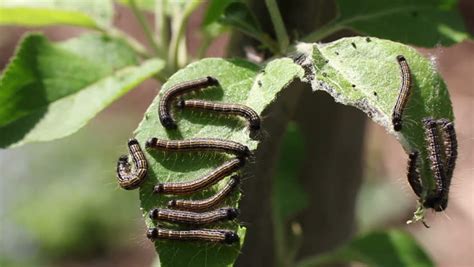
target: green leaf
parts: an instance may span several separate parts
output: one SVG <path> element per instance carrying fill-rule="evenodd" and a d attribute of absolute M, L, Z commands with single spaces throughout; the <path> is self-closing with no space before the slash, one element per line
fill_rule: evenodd
<path fill-rule="evenodd" d="M 64 24 L 83 27 L 94 28 L 110 28 L 113 18 L 113 5 L 112 1 L 108 0 L 95 1 L 91 0 L 74 1 L 62 0 L 44 0 L 40 1 L 28 0 L 23 1 L 11 0 L 0 0 L 0 25 L 42 26 L 57 24 Z"/>
<path fill-rule="evenodd" d="M 213 23 L 218 21 L 221 16 L 224 12 L 226 8 L 229 4 L 234 2 L 238 2 L 238 0 L 210 0 L 207 7 L 203 20 L 202 25 L 206 26 Z"/>
<path fill-rule="evenodd" d="M 159 60 L 149 60 L 138 66 L 134 51 L 121 41 L 97 34 L 85 35 L 58 44 L 50 43 L 43 35 L 31 34 L 24 38 L 13 58 L 0 79 L 0 147 L 17 146 L 28 142 L 47 141 L 66 136 L 75 132 L 83 126 L 100 111 L 145 79 L 158 72 L 163 66 L 163 62 Z"/>
<path fill-rule="evenodd" d="M 165 6 L 166 7 L 165 14 L 172 16 L 176 13 L 176 10 L 182 11 L 188 9 L 194 9 L 203 2 L 201 1 L 176 0 L 134 0 L 137 7 L 140 9 L 151 12 L 155 12 L 155 1 L 166 1 Z M 131 6 L 130 0 L 119 0 L 118 2 L 122 4 L 127 6 Z"/>
<path fill-rule="evenodd" d="M 193 98 L 213 100 L 221 102 L 246 104 L 260 114 L 275 99 L 276 95 L 294 79 L 303 75 L 303 69 L 288 58 L 273 60 L 264 67 L 265 72 L 260 72 L 260 66 L 241 60 L 228 60 L 213 58 L 202 60 L 192 64 L 174 74 L 167 83 L 163 85 L 160 94 L 153 102 L 145 114 L 144 118 L 135 132 L 136 137 L 143 146 L 148 138 L 155 137 L 166 139 L 186 139 L 200 137 L 206 137 L 219 138 L 236 141 L 246 145 L 252 150 L 256 149 L 258 141 L 250 139 L 245 122 L 239 118 L 214 116 L 204 112 L 180 111 L 175 110 L 174 115 L 178 125 L 178 130 L 166 131 L 159 122 L 157 109 L 159 97 L 177 83 L 207 76 L 214 76 L 219 80 L 220 86 L 202 90 L 191 97 Z M 148 211 L 155 207 L 164 207 L 171 197 L 152 194 L 153 186 L 160 182 L 182 181 L 194 179 L 210 171 L 223 162 L 227 156 L 210 153 L 165 153 L 153 151 L 145 151 L 149 166 L 149 172 L 147 180 L 140 189 L 141 206 L 148 227 L 154 226 L 153 222 L 148 218 Z M 162 266 L 187 266 L 191 261 L 193 266 L 227 266 L 232 265 L 238 255 L 245 236 L 245 227 L 241 226 L 235 222 L 221 224 L 215 227 L 237 230 L 242 243 L 233 246 L 215 245 L 192 242 L 166 241 L 157 241 L 155 245 Z M 204 192 L 191 196 L 197 199 L 211 195 L 224 186 L 226 179 Z M 228 200 L 227 205 L 236 206 L 241 193 L 237 193 Z"/>
<path fill-rule="evenodd" d="M 241 2 L 233 2 L 226 7 L 224 12 L 224 16 L 219 20 L 222 24 L 234 27 L 239 30 L 259 40 L 261 39 L 264 34 L 258 21 L 253 12 L 249 9 L 247 5 Z"/>
<path fill-rule="evenodd" d="M 138 8 L 144 10 L 154 12 L 155 6 L 155 0 L 139 0 L 134 0 Z M 130 6 L 130 0 L 119 0 L 116 2 L 118 2 L 124 5 Z M 156 0 L 157 1 L 168 1 L 166 0 Z"/>
<path fill-rule="evenodd" d="M 331 33 L 343 29 L 351 29 L 361 34 L 394 40 L 419 46 L 431 47 L 439 44 L 446 45 L 450 45 L 469 38 L 462 19 L 457 9 L 457 1 L 449 0 L 421 0 L 417 1 L 405 0 L 382 1 L 376 0 L 364 1 L 364 3 L 348 0 L 338 0 L 338 16 L 334 21 L 319 30 L 304 40 L 309 41 L 317 41 Z"/>
<path fill-rule="evenodd" d="M 237 0 L 212 0 L 208 2 L 201 27 L 202 27 L 204 33 L 210 36 L 217 36 L 224 31 L 226 27 L 223 24 L 219 23 L 219 20 L 224 13 L 225 9 L 231 3 L 239 1 Z"/>
<path fill-rule="evenodd" d="M 348 262 L 360 262 L 369 266 L 398 267 L 409 267 L 413 266 L 420 267 L 430 267 L 435 265 L 430 258 L 410 235 L 404 232 L 396 230 L 390 230 L 383 232 L 373 232 L 357 237 L 346 245 L 341 248 L 329 253 L 317 256 L 304 260 L 296 266 L 300 267 L 321 266 L 329 263 Z"/>
<path fill-rule="evenodd" d="M 273 195 L 274 199 L 274 209 L 277 209 L 278 219 L 283 222 L 305 209 L 308 204 L 308 196 L 298 180 L 299 175 L 305 155 L 305 142 L 304 137 L 296 124 L 290 123 L 284 136 L 281 148 L 280 157 L 278 161 L 275 180 L 275 186 Z"/>
<path fill-rule="evenodd" d="M 428 60 L 411 47 L 398 43 L 376 38 L 354 37 L 352 38 L 344 38 L 337 41 L 325 44 L 303 44 L 299 46 L 300 51 L 307 55 L 307 67 L 312 73 L 310 80 L 313 90 L 322 90 L 327 92 L 338 102 L 346 105 L 350 105 L 362 110 L 374 121 L 384 127 L 387 131 L 398 139 L 407 153 L 416 150 L 420 152 L 421 158 L 421 174 L 425 187 L 424 194 L 434 188 L 434 180 L 427 161 L 428 156 L 421 119 L 428 117 L 432 117 L 436 119 L 445 118 L 453 121 L 454 117 L 448 91 L 445 84 L 436 69 L 436 59 Z M 411 94 L 403 116 L 403 129 L 399 132 L 394 132 L 391 120 L 391 115 L 397 99 L 401 82 L 400 68 L 396 59 L 396 55 L 402 55 L 406 58 L 411 70 L 412 80 Z"/>

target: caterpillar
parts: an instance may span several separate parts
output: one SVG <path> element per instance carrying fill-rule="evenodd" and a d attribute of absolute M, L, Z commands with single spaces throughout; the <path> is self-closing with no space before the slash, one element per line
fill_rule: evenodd
<path fill-rule="evenodd" d="M 456 133 L 454 127 L 454 123 L 449 121 L 446 119 L 438 120 L 438 124 L 441 128 L 441 134 L 443 138 L 443 142 L 445 151 L 445 162 L 444 166 L 446 174 L 445 175 L 445 179 L 443 182 L 444 190 L 440 205 L 444 210 L 447 206 L 449 190 L 457 158 L 457 146 L 458 148 Z"/>
<path fill-rule="evenodd" d="M 248 147 L 237 142 L 214 138 L 196 138 L 184 140 L 165 140 L 159 139 L 154 137 L 149 139 L 146 143 L 146 148 L 162 150 L 167 151 L 199 151 L 203 150 L 210 151 L 216 151 L 234 154 L 240 157 L 248 157 L 251 153 Z"/>
<path fill-rule="evenodd" d="M 128 148 L 135 166 L 135 170 L 133 171 L 131 170 L 127 155 L 123 155 L 119 157 L 117 164 L 117 176 L 119 185 L 123 188 L 127 190 L 132 190 L 137 188 L 143 183 L 145 179 L 147 174 L 148 164 L 144 154 L 140 147 L 139 142 L 135 139 L 130 139 L 128 142 Z"/>
<path fill-rule="evenodd" d="M 208 198 L 200 200 L 184 200 L 180 199 L 174 200 L 170 200 L 168 203 L 168 208 L 191 211 L 206 211 L 213 208 L 222 203 L 225 198 L 236 188 L 240 181 L 240 177 L 237 175 L 235 175 L 230 178 L 228 183 L 218 192 L 212 196 Z"/>
<path fill-rule="evenodd" d="M 444 184 L 446 180 L 446 174 L 444 169 L 444 165 L 442 161 L 440 147 L 440 142 L 438 137 L 437 122 L 431 118 L 426 118 L 422 120 L 425 132 L 425 136 L 427 144 L 428 156 L 428 160 L 433 176 L 435 180 L 435 185 L 434 189 L 428 194 L 424 204 L 425 207 L 433 208 L 436 211 L 441 211 L 445 208 L 441 204 L 441 199 L 444 195 L 446 185 Z"/>
<path fill-rule="evenodd" d="M 146 234 L 147 238 L 152 241 L 161 240 L 168 240 L 191 241 L 213 242 L 217 243 L 232 244 L 239 242 L 239 237 L 236 232 L 230 230 L 218 229 L 209 229 L 189 230 L 183 231 L 173 230 L 161 228 L 149 228 Z"/>
<path fill-rule="evenodd" d="M 165 92 L 162 96 L 159 102 L 159 106 L 158 110 L 159 116 L 160 121 L 163 126 L 168 129 L 173 129 L 178 128 L 174 120 L 171 115 L 171 104 L 177 96 L 188 92 L 194 90 L 196 90 L 211 86 L 218 85 L 219 83 L 217 79 L 208 75 L 207 77 L 197 79 L 180 83 L 175 85 Z"/>
<path fill-rule="evenodd" d="M 197 109 L 215 112 L 224 114 L 242 116 L 248 120 L 249 126 L 250 131 L 256 131 L 260 129 L 260 125 L 261 123 L 259 115 L 251 108 L 247 106 L 238 104 L 218 103 L 213 102 L 209 101 L 199 100 L 181 100 L 177 103 L 179 108 L 188 108 Z"/>
<path fill-rule="evenodd" d="M 399 90 L 399 94 L 392 114 L 392 120 L 393 126 L 395 131 L 400 131 L 402 128 L 402 115 L 409 98 L 411 89 L 411 74 L 409 66 L 404 56 L 398 55 L 396 58 L 400 66 L 401 72 L 401 78 L 402 82 Z"/>
<path fill-rule="evenodd" d="M 165 221 L 174 223 L 178 223 L 196 225 L 200 225 L 209 224 L 221 221 L 228 220 L 232 220 L 236 218 L 239 213 L 238 209 L 229 207 L 225 207 L 210 211 L 201 213 L 194 212 L 188 211 L 182 211 L 167 209 L 163 209 L 155 208 L 150 211 L 149 215 L 150 219 L 154 220 Z"/>
<path fill-rule="evenodd" d="M 225 162 L 220 166 L 198 179 L 192 181 L 186 182 L 182 182 L 160 183 L 154 187 L 153 193 L 164 194 L 174 194 L 176 195 L 191 194 L 208 187 L 222 179 L 228 175 L 238 170 L 246 162 L 241 158 L 235 158 Z"/>

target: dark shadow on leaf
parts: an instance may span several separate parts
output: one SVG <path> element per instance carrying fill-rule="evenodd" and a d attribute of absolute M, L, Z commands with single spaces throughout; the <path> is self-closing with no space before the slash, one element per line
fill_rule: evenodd
<path fill-rule="evenodd" d="M 47 112 L 47 107 L 38 110 L 30 115 L 17 120 L 7 125 L 0 128 L 0 147 L 5 148 L 22 140 L 35 126 Z"/>

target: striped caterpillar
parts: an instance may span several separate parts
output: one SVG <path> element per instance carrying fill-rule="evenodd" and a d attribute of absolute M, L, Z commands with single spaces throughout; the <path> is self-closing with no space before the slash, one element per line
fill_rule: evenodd
<path fill-rule="evenodd" d="M 127 190 L 132 190 L 137 188 L 143 183 L 145 179 L 147 174 L 148 164 L 144 154 L 140 147 L 139 142 L 135 139 L 130 139 L 128 142 L 128 148 L 135 166 L 135 170 L 131 170 L 127 155 L 123 155 L 119 157 L 117 164 L 117 170 L 116 168 L 118 182 L 121 187 Z"/>
<path fill-rule="evenodd" d="M 162 209 L 156 208 L 151 210 L 149 216 L 153 220 L 164 221 L 169 222 L 195 225 L 200 225 L 209 224 L 221 221 L 228 220 L 232 220 L 236 218 L 239 213 L 238 209 L 229 207 L 225 207 L 210 211 L 201 213 L 188 211 L 183 211 L 167 209 Z"/>
<path fill-rule="evenodd" d="M 235 175 L 230 178 L 228 183 L 218 192 L 212 196 L 208 198 L 200 200 L 184 200 L 180 199 L 170 200 L 167 207 L 175 209 L 193 211 L 206 211 L 211 209 L 222 203 L 227 196 L 238 186 L 240 179 L 239 175 Z"/>
<path fill-rule="evenodd" d="M 216 78 L 208 76 L 206 77 L 190 81 L 183 82 L 176 85 L 172 87 L 163 94 L 159 102 L 159 106 L 158 110 L 159 116 L 160 121 L 163 126 L 168 129 L 173 129 L 177 128 L 176 122 L 174 120 L 171 115 L 171 103 L 175 100 L 177 96 L 187 93 L 194 90 L 198 90 L 207 87 L 216 85 L 220 84 Z"/>
<path fill-rule="evenodd" d="M 218 229 L 209 229 L 189 230 L 183 231 L 173 230 L 161 228 L 149 228 L 146 235 L 151 241 L 162 240 L 194 241 L 211 242 L 217 243 L 232 244 L 239 242 L 239 237 L 236 232 L 230 230 Z"/>

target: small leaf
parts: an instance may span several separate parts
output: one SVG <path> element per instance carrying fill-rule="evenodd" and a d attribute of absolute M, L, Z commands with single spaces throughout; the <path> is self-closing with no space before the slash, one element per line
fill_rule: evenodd
<path fill-rule="evenodd" d="M 337 41 L 325 44 L 300 44 L 300 50 L 308 56 L 310 68 L 315 67 L 312 71 L 314 75 L 310 80 L 313 90 L 325 90 L 338 102 L 346 105 L 350 105 L 362 110 L 374 121 L 384 127 L 399 140 L 406 152 L 419 151 L 421 156 L 421 171 L 425 193 L 434 187 L 434 180 L 427 161 L 428 156 L 421 119 L 428 117 L 432 117 L 436 119 L 444 118 L 453 121 L 453 113 L 448 91 L 445 84 L 437 71 L 435 62 L 428 60 L 411 47 L 395 42 L 374 38 L 354 37 L 352 38 L 344 38 Z M 411 70 L 412 80 L 411 93 L 403 117 L 403 129 L 399 132 L 394 132 L 391 120 L 391 115 L 397 99 L 401 82 L 400 68 L 396 59 L 397 55 L 402 55 L 406 58 Z"/>
<path fill-rule="evenodd" d="M 462 41 L 468 37 L 462 18 L 457 11 L 457 5 L 452 5 L 448 10 L 446 5 L 444 5 L 447 1 L 443 0 L 433 1 L 433 0 L 409 1 L 402 0 L 392 1 L 385 3 L 375 0 L 369 1 L 364 5 L 356 5 L 354 1 L 346 0 L 338 0 L 341 11 L 341 16 L 338 20 L 344 25 L 366 35 L 375 36 L 383 38 L 395 40 L 400 42 L 429 47 L 439 44 L 448 45 Z"/>
<path fill-rule="evenodd" d="M 227 28 L 223 24 L 219 23 L 219 20 L 223 15 L 226 8 L 230 3 L 237 2 L 237 0 L 210 0 L 207 5 L 207 9 L 206 9 L 201 27 L 204 33 L 210 36 L 217 36 L 221 33 Z"/>
<path fill-rule="evenodd" d="M 134 51 L 121 41 L 97 34 L 86 35 L 56 44 L 50 43 L 43 35 L 32 34 L 25 37 L 18 49 L 16 54 L 0 78 L 0 147 L 17 146 L 28 142 L 47 141 L 59 138 L 73 133 L 83 126 L 100 111 L 113 101 L 144 80 L 160 70 L 164 63 L 160 60 L 149 60 L 138 67 Z"/>
<path fill-rule="evenodd" d="M 202 24 L 205 26 L 218 21 L 219 19 L 223 14 L 228 5 L 234 2 L 238 2 L 238 0 L 210 0 L 207 7 L 203 20 Z"/>
<path fill-rule="evenodd" d="M 95 1 L 89 0 L 81 1 L 53 0 L 34 1 L 34 0 L 19 1 L 13 0 L 2 0 L 0 3 L 0 25 L 43 26 L 57 24 L 64 24 L 83 27 L 94 28 L 107 28 L 111 26 L 113 18 L 113 3 L 109 0 Z"/>
<path fill-rule="evenodd" d="M 400 267 L 409 267 L 413 266 L 420 267 L 430 267 L 435 265 L 430 258 L 410 235 L 404 232 L 396 230 L 391 230 L 384 232 L 373 232 L 357 237 L 341 248 L 329 253 L 313 257 L 302 262 L 297 265 L 299 267 L 322 266 L 329 263 L 352 262 L 360 262 L 369 266 Z"/>
<path fill-rule="evenodd" d="M 219 80 L 220 86 L 202 90 L 192 95 L 192 98 L 212 100 L 220 102 L 244 104 L 252 108 L 259 114 L 275 99 L 276 95 L 294 79 L 303 75 L 303 69 L 288 58 L 273 60 L 265 66 L 264 72 L 260 72 L 260 66 L 241 60 L 228 60 L 212 58 L 202 60 L 192 64 L 174 74 L 167 83 L 163 85 L 160 95 L 177 83 L 207 76 L 213 76 Z M 158 119 L 158 103 L 160 96 L 157 96 L 146 112 L 144 118 L 135 132 L 137 138 L 142 145 L 151 137 L 156 137 L 164 139 L 186 139 L 200 137 L 219 138 L 236 141 L 246 145 L 253 151 L 257 148 L 258 142 L 249 138 L 249 134 L 245 122 L 239 118 L 218 116 L 207 113 L 186 110 L 182 111 L 175 110 L 174 116 L 178 124 L 178 130 L 165 131 Z M 150 168 L 147 180 L 140 189 L 141 206 L 148 227 L 155 226 L 148 216 L 148 211 L 155 207 L 165 207 L 171 197 L 152 194 L 153 186 L 160 182 L 184 181 L 194 179 L 208 172 L 226 160 L 227 156 L 210 153 L 165 153 L 154 151 L 145 151 Z M 157 241 L 155 244 L 162 266 L 187 266 L 191 261 L 193 266 L 231 266 L 238 255 L 245 236 L 245 227 L 235 222 L 220 224 L 216 227 L 236 230 L 242 240 L 239 245 L 230 246 L 192 242 L 166 241 Z M 225 179 L 205 192 L 194 194 L 192 198 L 199 199 L 211 195 L 224 186 L 227 179 Z M 226 203 L 231 206 L 238 206 L 239 193 L 235 193 Z M 258 177 L 250 177 L 247 179 L 255 179 Z"/>
<path fill-rule="evenodd" d="M 335 31 L 341 29 L 351 29 L 361 34 L 394 40 L 399 42 L 411 44 L 419 46 L 432 47 L 436 45 L 450 45 L 469 38 L 470 37 L 466 30 L 462 18 L 457 9 L 457 0 L 420 0 L 416 1 L 398 0 L 388 1 L 370 0 L 363 3 L 349 0 L 337 0 L 338 6 L 338 16 L 334 21 L 327 25 L 324 31 L 329 32 Z M 322 36 L 317 33 L 312 36 L 318 38 L 308 38 L 307 41 L 319 41 Z"/>

